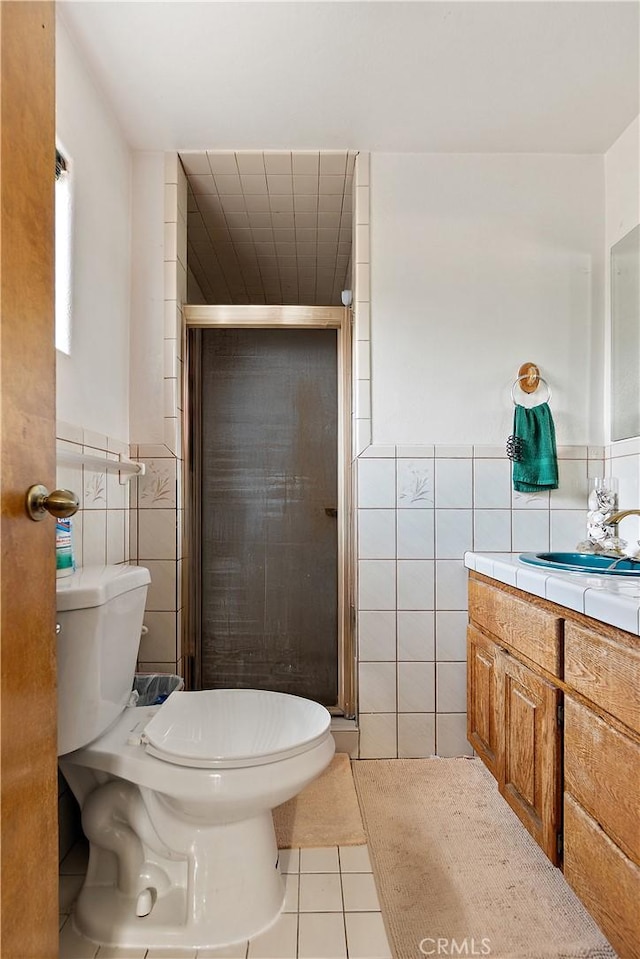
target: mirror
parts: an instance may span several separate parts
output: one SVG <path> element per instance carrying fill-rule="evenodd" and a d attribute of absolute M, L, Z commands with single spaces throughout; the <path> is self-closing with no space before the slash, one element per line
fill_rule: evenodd
<path fill-rule="evenodd" d="M 640 435 L 640 225 L 638 225 L 611 248 L 611 314 L 612 318 L 611 365 L 611 394 L 612 408 L 611 439 L 615 441 Z"/>

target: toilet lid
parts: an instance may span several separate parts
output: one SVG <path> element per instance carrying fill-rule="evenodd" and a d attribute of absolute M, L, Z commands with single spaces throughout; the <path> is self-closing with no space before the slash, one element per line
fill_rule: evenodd
<path fill-rule="evenodd" d="M 320 704 L 297 696 L 261 690 L 222 689 L 190 692 L 178 691 L 172 693 L 145 727 L 142 738 L 148 753 L 162 760 L 186 766 L 204 768 L 226 768 L 265 764 L 293 756 L 310 748 L 325 737 L 330 725 L 330 713 Z"/>

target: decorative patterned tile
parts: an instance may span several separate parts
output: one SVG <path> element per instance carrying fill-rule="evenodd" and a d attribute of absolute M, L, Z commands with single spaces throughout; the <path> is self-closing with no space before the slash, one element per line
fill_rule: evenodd
<path fill-rule="evenodd" d="M 397 504 L 399 509 L 431 509 L 434 505 L 434 464 L 432 460 L 426 459 L 397 459 Z"/>
<path fill-rule="evenodd" d="M 84 466 L 83 471 L 83 492 L 82 509 L 88 510 L 107 509 L 107 489 L 106 472 L 101 472 Z"/>

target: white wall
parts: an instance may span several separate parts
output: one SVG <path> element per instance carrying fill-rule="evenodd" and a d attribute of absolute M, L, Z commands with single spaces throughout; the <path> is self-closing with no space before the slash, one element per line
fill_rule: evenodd
<path fill-rule="evenodd" d="M 373 443 L 502 444 L 511 429 L 512 411 L 509 390 L 521 362 L 536 361 L 553 388 L 553 407 L 559 444 L 603 443 L 602 392 L 603 285 L 602 240 L 604 225 L 603 157 L 597 156 L 373 154 L 371 164 L 371 283 Z"/>
<path fill-rule="evenodd" d="M 126 441 L 129 437 L 130 214 L 131 153 L 117 123 L 74 44 L 62 19 L 58 15 L 56 49 L 56 84 L 57 134 L 60 144 L 71 160 L 74 192 L 74 241 L 71 356 L 57 353 L 57 419 Z"/>
<path fill-rule="evenodd" d="M 164 443 L 164 360 L 165 304 L 164 224 L 165 214 L 165 158 L 163 152 L 136 152 L 133 156 L 132 213 L 132 297 L 131 352 L 131 441 L 137 443 L 160 444 Z"/>
<path fill-rule="evenodd" d="M 607 254 L 612 246 L 640 222 L 640 172 L 639 168 L 640 146 L 640 116 L 636 118 L 605 154 L 605 186 L 606 208 L 605 230 Z"/>

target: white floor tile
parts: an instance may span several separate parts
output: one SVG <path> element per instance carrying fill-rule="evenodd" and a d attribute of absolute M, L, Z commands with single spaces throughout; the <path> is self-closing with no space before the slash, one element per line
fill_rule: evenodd
<path fill-rule="evenodd" d="M 387 939 L 381 913 L 347 913 L 345 917 L 349 955 L 349 959 L 393 959 Z"/>
<path fill-rule="evenodd" d="M 159 948 L 157 947 L 149 949 L 146 955 L 147 959 L 196 959 L 197 955 L 197 949 L 175 947 Z"/>
<path fill-rule="evenodd" d="M 84 875 L 60 875 L 59 880 L 59 913 L 68 914 L 79 893 L 84 881 Z"/>
<path fill-rule="evenodd" d="M 285 898 L 283 908 L 283 913 L 296 913 L 298 910 L 299 875 L 291 873 L 285 876 Z"/>
<path fill-rule="evenodd" d="M 342 877 L 345 912 L 367 911 L 380 912 L 380 906 L 373 875 L 365 873 L 346 874 Z"/>
<path fill-rule="evenodd" d="M 66 922 L 61 931 L 59 939 L 59 959 L 95 959 L 98 949 L 98 945 L 86 939 L 78 934 L 73 927 L 71 920 Z"/>
<path fill-rule="evenodd" d="M 367 844 L 355 846 L 343 846 L 339 847 L 341 873 L 364 873 L 372 871 Z"/>
<path fill-rule="evenodd" d="M 296 959 L 298 930 L 298 916 L 294 914 L 281 914 L 277 921 L 265 932 L 249 942 L 248 959 Z"/>
<path fill-rule="evenodd" d="M 248 947 L 248 942 L 242 942 L 227 946 L 210 949 L 202 949 L 198 950 L 197 955 L 198 959 L 245 959 Z"/>
<path fill-rule="evenodd" d="M 322 873 L 339 872 L 338 850 L 337 847 L 324 847 L 322 848 L 305 848 L 300 850 L 300 873 Z"/>
<path fill-rule="evenodd" d="M 343 906 L 341 885 L 339 873 L 324 874 L 320 873 L 308 873 L 300 875 L 300 900 L 299 909 L 300 913 L 313 912 L 342 912 Z"/>
<path fill-rule="evenodd" d="M 295 848 L 291 849 L 279 849 L 279 863 L 281 874 L 294 873 L 299 873 L 299 868 L 300 852 L 299 848 Z"/>
<path fill-rule="evenodd" d="M 109 946 L 100 946 L 97 953 L 97 959 L 145 959 L 147 952 L 146 947 L 133 948 Z"/>
<path fill-rule="evenodd" d="M 320 914 L 306 913 L 299 916 L 299 936 L 298 959 L 346 959 L 347 954 L 346 948 L 344 918 L 342 913 L 326 913 Z"/>

